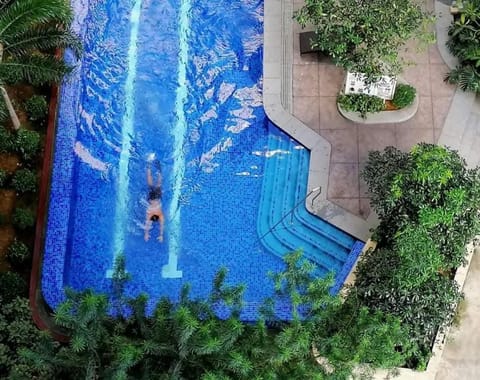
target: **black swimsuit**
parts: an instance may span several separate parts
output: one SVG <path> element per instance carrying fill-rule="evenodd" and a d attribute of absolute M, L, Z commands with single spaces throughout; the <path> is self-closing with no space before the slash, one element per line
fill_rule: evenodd
<path fill-rule="evenodd" d="M 153 186 L 149 188 L 148 199 L 148 201 L 161 200 L 162 198 L 162 192 L 160 187 L 153 187 Z"/>

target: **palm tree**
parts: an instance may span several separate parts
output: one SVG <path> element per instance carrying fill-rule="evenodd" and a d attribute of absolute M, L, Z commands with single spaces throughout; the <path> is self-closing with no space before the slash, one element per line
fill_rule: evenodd
<path fill-rule="evenodd" d="M 81 49 L 80 40 L 74 35 L 69 30 L 73 17 L 73 12 L 67 0 L 12 0 L 6 2 L 0 9 L 0 90 L 15 130 L 21 126 L 8 94 L 5 88 L 5 84 L 13 84 L 21 82 L 25 82 L 35 85 L 39 85 L 59 82 L 65 74 L 69 73 L 72 69 L 56 53 L 57 48 L 71 48 L 77 56 Z"/>

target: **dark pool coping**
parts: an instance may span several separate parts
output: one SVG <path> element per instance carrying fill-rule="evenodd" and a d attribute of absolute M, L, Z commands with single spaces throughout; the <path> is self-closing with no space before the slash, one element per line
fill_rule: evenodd
<path fill-rule="evenodd" d="M 35 234 L 29 295 L 29 301 L 33 319 L 38 328 L 42 330 L 48 330 L 54 339 L 63 342 L 69 341 L 65 331 L 55 324 L 52 314 L 52 311 L 45 301 L 41 289 L 41 270 L 42 266 L 49 198 L 49 193 L 55 140 L 56 124 L 58 106 L 59 86 L 54 85 L 51 89 L 51 93 L 48 114 L 48 118 L 43 157 L 42 173 L 40 182 Z M 61 54 L 61 52 L 57 52 L 57 56 Z"/>

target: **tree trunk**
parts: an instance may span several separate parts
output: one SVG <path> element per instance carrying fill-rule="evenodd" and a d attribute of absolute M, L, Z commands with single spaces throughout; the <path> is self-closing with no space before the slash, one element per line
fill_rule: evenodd
<path fill-rule="evenodd" d="M 0 89 L 12 122 L 15 130 L 19 129 L 21 124 L 13 106 L 13 105 L 7 92 L 3 85 L 4 84 L 0 84 Z M 0 44 L 0 63 L 2 62 L 3 58 L 3 44 Z"/>
<path fill-rule="evenodd" d="M 13 105 L 7 92 L 4 86 L 0 86 L 0 90 L 2 94 L 4 100 L 8 111 L 15 130 L 19 129 L 21 124 L 17 115 L 14 109 Z"/>

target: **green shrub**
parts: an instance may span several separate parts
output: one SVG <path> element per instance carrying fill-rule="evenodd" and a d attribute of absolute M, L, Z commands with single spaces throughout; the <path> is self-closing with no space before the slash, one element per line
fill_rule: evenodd
<path fill-rule="evenodd" d="M 410 0 L 396 0 L 393 5 L 390 0 L 371 0 L 367 1 L 349 0 L 305 0 L 302 7 L 293 15 L 302 27 L 313 25 L 316 34 L 313 42 L 320 50 L 325 52 L 332 57 L 335 64 L 351 72 L 359 72 L 364 73 L 371 78 L 387 74 L 392 75 L 397 75 L 405 64 L 404 60 L 399 56 L 399 50 L 405 42 L 414 36 L 423 42 L 434 42 L 433 36 L 426 24 L 432 23 L 432 18 L 417 2 Z"/>
<path fill-rule="evenodd" d="M 8 248 L 7 253 L 7 258 L 11 265 L 15 267 L 20 267 L 26 263 L 30 258 L 31 254 L 30 250 L 27 245 L 20 241 L 14 240 Z"/>
<path fill-rule="evenodd" d="M 34 95 L 25 102 L 25 109 L 28 115 L 30 120 L 35 121 L 44 119 L 47 114 L 48 108 L 48 104 L 45 96 L 38 95 Z"/>
<path fill-rule="evenodd" d="M 471 65 L 460 65 L 450 71 L 445 77 L 445 82 L 452 84 L 458 85 L 463 91 L 467 91 L 476 93 L 480 93 L 480 67 L 478 68 Z"/>
<path fill-rule="evenodd" d="M 34 158 L 38 153 L 40 146 L 40 142 L 41 138 L 39 133 L 35 131 L 25 129 L 21 129 L 16 133 L 15 144 L 17 150 L 22 156 L 24 160 L 30 160 Z"/>
<path fill-rule="evenodd" d="M 412 104 L 415 98 L 416 94 L 416 89 L 410 85 L 404 84 L 398 84 L 396 87 L 393 99 L 392 98 L 392 102 L 398 109 L 404 108 Z"/>
<path fill-rule="evenodd" d="M 348 95 L 340 94 L 337 99 L 338 102 L 344 110 L 351 112 L 358 112 L 362 118 L 366 118 L 368 113 L 376 113 L 382 111 L 384 108 L 384 102 L 381 98 L 364 94 L 350 94 Z"/>
<path fill-rule="evenodd" d="M 461 15 L 456 21 L 451 24 L 448 31 L 449 39 L 446 44 L 451 53 L 458 58 L 460 65 L 448 73 L 445 78 L 446 82 L 458 85 L 462 90 L 476 93 L 480 93 L 480 46 L 479 42 L 480 34 L 480 0 L 464 0 Z"/>
<path fill-rule="evenodd" d="M 13 272 L 0 272 L 0 298 L 2 301 L 2 308 L 4 304 L 5 304 L 10 302 L 18 296 L 27 296 L 27 284 L 25 280 L 17 273 Z"/>
<path fill-rule="evenodd" d="M 0 188 L 4 187 L 6 185 L 8 178 L 8 174 L 5 170 L 1 169 L 0 170 Z"/>
<path fill-rule="evenodd" d="M 19 193 L 35 192 L 37 188 L 37 178 L 36 173 L 31 170 L 27 169 L 20 169 L 15 172 L 12 181 L 13 188 Z"/>
<path fill-rule="evenodd" d="M 5 127 L 1 126 L 0 127 L 0 153 L 6 153 L 13 152 L 15 149 L 14 135 L 8 131 Z"/>
<path fill-rule="evenodd" d="M 17 227 L 23 230 L 34 226 L 35 222 L 35 216 L 31 210 L 23 208 L 16 208 L 13 215 L 13 224 Z"/>

